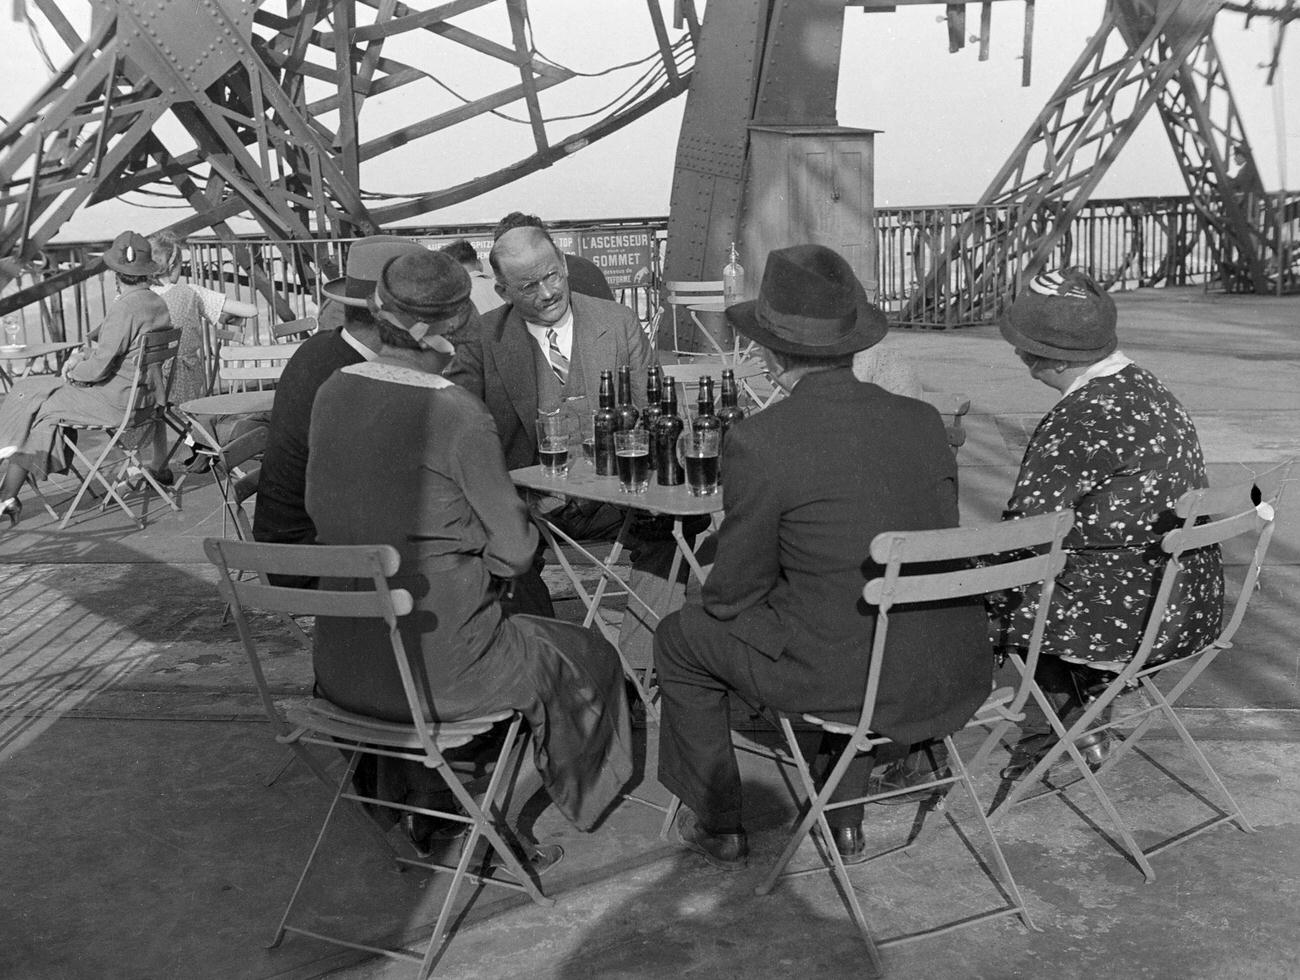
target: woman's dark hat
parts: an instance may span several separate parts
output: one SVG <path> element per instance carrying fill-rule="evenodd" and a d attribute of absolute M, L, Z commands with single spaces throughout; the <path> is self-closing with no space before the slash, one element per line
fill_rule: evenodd
<path fill-rule="evenodd" d="M 133 231 L 126 231 L 117 236 L 102 257 L 104 264 L 110 269 L 121 274 L 137 276 L 150 276 L 158 274 L 162 269 L 153 261 L 151 254 L 151 246 L 145 237 Z"/>
<path fill-rule="evenodd" d="M 366 307 L 384 266 L 397 255 L 428 251 L 418 244 L 389 235 L 379 235 L 358 240 L 350 246 L 346 262 L 346 275 L 325 284 L 322 288 L 323 295 L 344 305 L 359 308 Z"/>
<path fill-rule="evenodd" d="M 869 301 L 863 287 L 846 260 L 833 250 L 821 245 L 798 245 L 769 252 L 757 300 L 727 306 L 726 315 L 735 330 L 771 350 L 805 355 L 829 357 L 853 353 L 873 346 L 886 336 L 888 326 L 884 314 Z"/>
<path fill-rule="evenodd" d="M 383 267 L 368 305 L 373 317 L 407 332 L 417 341 L 450 332 L 462 325 L 465 313 L 473 308 L 470 302 L 471 283 L 468 273 L 459 262 L 446 253 L 419 249 L 390 259 Z"/>
<path fill-rule="evenodd" d="M 1077 268 L 1042 272 L 1030 281 L 1025 290 L 1005 311 L 999 321 L 999 327 L 1004 338 L 1015 347 L 1032 355 L 1072 362 L 1094 362 L 1114 352 L 1117 347 L 1116 323 L 1117 313 L 1113 299 L 1091 278 Z"/>

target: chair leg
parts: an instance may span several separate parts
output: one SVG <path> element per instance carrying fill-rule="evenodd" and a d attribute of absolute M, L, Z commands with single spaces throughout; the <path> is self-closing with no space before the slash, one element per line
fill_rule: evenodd
<path fill-rule="evenodd" d="M 59 525 L 60 529 L 64 529 L 75 512 L 78 505 L 89 489 L 92 480 L 97 479 L 105 488 L 107 493 L 132 520 L 136 520 L 130 508 L 117 492 L 115 488 L 100 472 L 100 468 L 120 440 L 121 432 L 117 431 L 111 438 L 94 462 L 84 455 L 75 443 L 65 437 L 65 445 L 70 447 L 75 457 L 88 467 L 88 471 L 71 503 L 68 507 Z"/>
<path fill-rule="evenodd" d="M 361 755 L 360 751 L 353 751 L 342 778 L 338 784 L 314 844 L 283 913 L 273 938 L 268 948 L 276 948 L 281 942 L 285 934 L 289 917 L 314 862 L 344 791 L 351 781 Z"/>
<path fill-rule="evenodd" d="M 950 734 L 944 740 L 951 766 L 957 773 L 960 783 L 971 800 L 976 817 L 990 843 L 995 863 L 1002 880 L 1008 891 L 1014 907 L 1026 928 L 1035 931 L 1042 931 L 1031 920 L 1026 904 L 1003 853 L 1001 846 L 995 835 L 976 791 L 970 772 L 959 754 L 953 738 Z M 980 754 L 984 754 L 982 746 Z"/>
<path fill-rule="evenodd" d="M 824 814 L 825 806 L 847 769 L 854 753 L 852 743 L 847 747 L 833 767 L 819 793 L 789 719 L 782 714 L 780 721 L 792 756 L 808 795 L 808 804 L 796 828 L 776 862 L 755 891 L 759 896 L 769 894 L 803 841 L 810 834 L 814 823 L 819 827 L 827 854 L 821 855 L 840 886 L 851 916 L 867 949 L 868 969 L 872 976 L 880 976 L 883 971 L 881 958 L 845 866 L 833 842 L 833 835 Z"/>

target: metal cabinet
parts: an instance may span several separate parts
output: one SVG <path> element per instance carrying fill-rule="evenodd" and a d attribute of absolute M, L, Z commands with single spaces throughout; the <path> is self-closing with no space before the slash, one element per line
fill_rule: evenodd
<path fill-rule="evenodd" d="M 774 248 L 806 243 L 825 244 L 844 255 L 874 301 L 877 287 L 877 248 L 874 224 L 874 131 L 840 126 L 784 126 L 753 124 L 749 127 L 750 141 L 745 200 L 738 245 L 747 274 L 747 291 L 756 295 L 767 253 Z"/>

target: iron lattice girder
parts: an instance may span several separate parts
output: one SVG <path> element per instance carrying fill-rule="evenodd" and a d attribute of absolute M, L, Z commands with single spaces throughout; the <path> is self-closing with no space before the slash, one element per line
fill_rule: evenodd
<path fill-rule="evenodd" d="M 1235 177 L 1229 175 L 1229 161 L 1232 148 L 1239 148 L 1250 158 L 1244 127 L 1212 38 L 1207 34 L 1197 46 L 1193 56 L 1180 63 L 1175 83 L 1160 91 L 1157 105 L 1203 230 L 1233 283 L 1250 287 L 1255 292 L 1268 291 L 1267 263 L 1271 249 L 1251 211 L 1251 202 L 1264 202 L 1265 191 L 1254 161 Z"/>
<path fill-rule="evenodd" d="M 68 63 L 0 137 L 0 256 L 31 259 L 76 209 L 88 201 L 171 184 L 202 213 L 172 225 L 177 230 L 226 229 L 222 222 L 248 210 L 271 238 L 297 240 L 315 233 L 345 235 L 463 201 L 556 161 L 628 123 L 687 89 L 698 22 L 689 2 L 681 8 L 691 33 L 671 40 L 657 0 L 646 0 L 656 46 L 641 81 L 581 132 L 554 139 L 537 94 L 577 75 L 542 59 L 532 47 L 526 0 L 450 0 L 422 10 L 396 0 L 287 0 L 280 14 L 243 0 L 97 0 L 89 37 L 80 39 L 54 0 L 31 0 L 74 52 Z M 524 104 L 534 147 L 530 155 L 472 180 L 424 194 L 390 195 L 395 201 L 372 211 L 360 186 L 360 165 L 389 151 L 513 103 Z M 361 115 L 369 97 L 437 78 L 428 71 L 382 53 L 386 41 L 399 36 L 440 38 L 514 69 L 518 80 L 466 104 L 364 140 Z M 512 27 L 509 44 L 497 42 L 448 21 L 459 14 L 501 3 Z M 173 154 L 152 131 L 152 123 L 170 109 L 198 147 Z M 308 97 L 308 86 L 323 83 L 334 91 Z"/>
<path fill-rule="evenodd" d="M 1072 222 L 1150 109 L 1170 87 L 1185 84 L 1178 71 L 1208 35 L 1222 0 L 1133 0 L 1111 0 L 1099 28 L 976 205 L 1007 208 L 1007 222 L 996 228 L 974 219 L 959 231 L 947 253 L 939 256 L 924 285 L 901 315 L 905 322 L 970 322 L 979 318 L 984 297 L 1009 294 L 1015 281 L 1039 272 L 1061 242 Z M 1118 56 L 1107 57 L 1107 48 L 1118 48 Z M 936 312 L 938 306 L 947 306 L 945 316 Z"/>

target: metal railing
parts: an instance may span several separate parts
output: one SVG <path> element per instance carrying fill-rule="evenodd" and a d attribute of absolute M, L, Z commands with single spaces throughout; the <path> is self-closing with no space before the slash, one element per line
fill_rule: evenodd
<path fill-rule="evenodd" d="M 877 302 L 896 321 L 908 326 L 951 327 L 992 319 L 1014 294 L 1019 260 L 1003 260 L 1005 267 L 982 279 L 987 295 L 969 295 L 976 268 L 994 250 L 959 246 L 958 234 L 965 222 L 974 221 L 987 241 L 1008 223 L 1006 209 L 944 206 L 917 208 L 884 208 L 876 212 L 879 260 Z M 1078 265 L 1110 289 L 1196 285 L 1220 288 L 1224 271 L 1189 197 L 1152 197 L 1090 201 L 1075 219 L 1050 261 L 1051 265 Z M 310 243 L 311 262 L 303 261 L 300 244 L 250 238 L 232 242 L 195 238 L 190 240 L 182 278 L 257 304 L 259 316 L 245 327 L 248 342 L 268 342 L 272 323 L 316 313 L 320 305 L 319 282 L 309 270 L 345 267 L 348 240 L 322 239 Z M 5 298 L 0 297 L 0 314 L 19 321 L 21 342 L 83 339 L 99 324 L 115 292 L 111 273 L 105 272 L 54 290 L 40 300 L 6 311 Z M 1258 214 L 1274 256 L 1269 281 L 1278 294 L 1300 288 L 1300 191 L 1269 194 Z M 555 225 L 555 229 L 582 230 L 648 227 L 655 233 L 650 281 L 616 291 L 617 299 L 634 309 L 643 323 L 651 323 L 659 311 L 659 293 L 667 219 L 639 218 L 605 224 Z M 107 247 L 107 242 L 48 246 L 43 264 L 23 271 L 9 286 L 8 295 L 80 266 Z M 412 238 L 490 235 L 491 225 L 435 229 L 402 229 L 396 233 Z M 919 320 L 904 320 L 907 308 L 924 310 Z M 956 260 L 940 264 L 937 259 L 957 248 Z M 935 283 L 930 274 L 942 265 L 945 281 Z M 751 270 L 756 283 L 762 270 Z"/>

